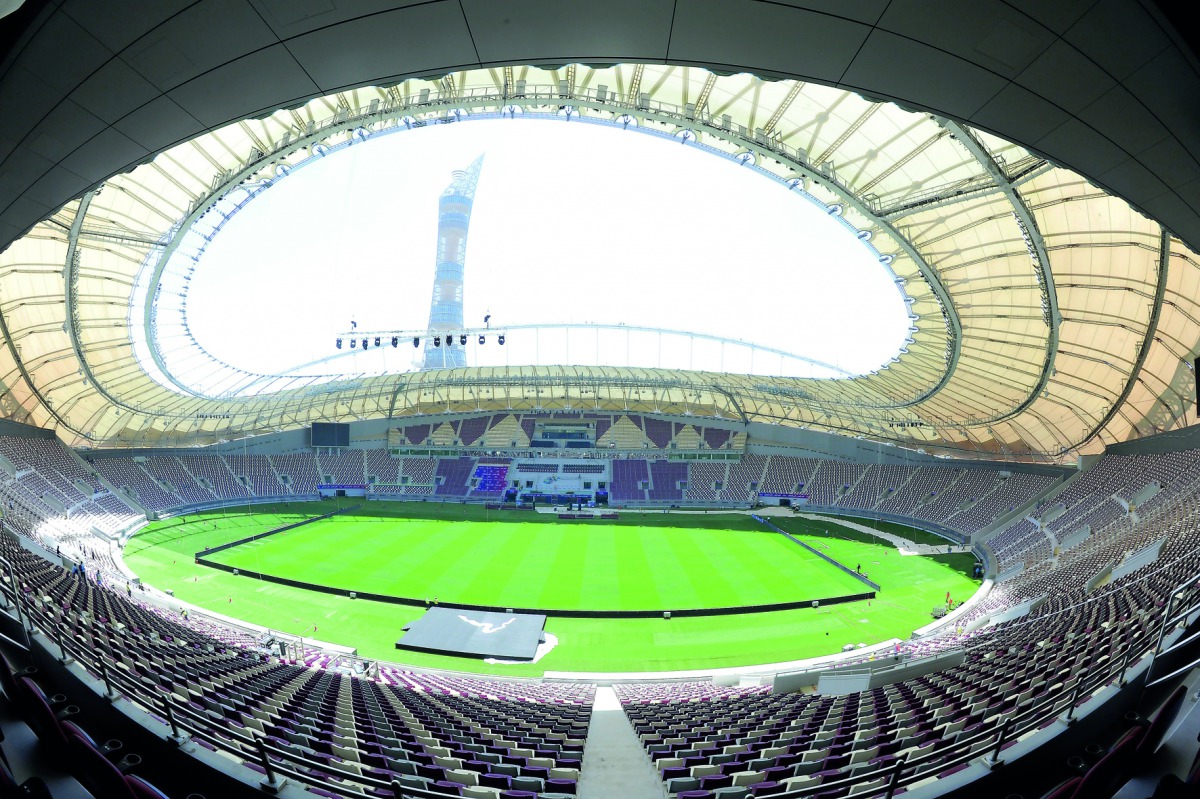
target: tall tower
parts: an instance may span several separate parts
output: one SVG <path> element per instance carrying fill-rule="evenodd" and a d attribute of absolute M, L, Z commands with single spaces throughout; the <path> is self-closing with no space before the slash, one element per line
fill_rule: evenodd
<path fill-rule="evenodd" d="M 452 181 L 442 194 L 439 203 L 439 217 L 437 251 L 429 324 L 425 343 L 423 369 L 466 367 L 466 348 L 457 340 L 451 345 L 446 337 L 464 328 L 463 306 L 464 270 L 468 230 L 474 197 L 483 159 L 482 154 L 464 170 L 454 170 Z M 433 336 L 439 336 L 442 340 L 441 347 L 434 347 Z"/>

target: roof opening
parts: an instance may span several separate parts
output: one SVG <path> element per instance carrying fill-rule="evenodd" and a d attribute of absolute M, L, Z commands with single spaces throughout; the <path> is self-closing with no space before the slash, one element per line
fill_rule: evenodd
<path fill-rule="evenodd" d="M 360 137 L 283 172 L 231 217 L 178 284 L 181 301 L 161 305 L 156 325 L 166 367 L 179 381 L 205 393 L 219 393 L 229 380 L 210 367 L 213 359 L 248 373 L 338 376 L 407 371 L 443 364 L 428 357 L 429 339 L 445 330 L 446 308 L 461 302 L 461 318 L 446 324 L 472 331 L 465 345 L 457 329 L 450 345 L 466 352 L 454 365 L 613 365 L 824 378 L 855 376 L 875 370 L 901 352 L 910 324 L 904 293 L 866 231 L 857 231 L 842 218 L 838 206 L 825 206 L 796 185 L 765 177 L 751 157 L 728 155 L 693 137 L 663 135 L 628 124 L 518 118 L 483 120 Z M 464 201 L 461 177 L 483 155 L 470 201 Z"/>

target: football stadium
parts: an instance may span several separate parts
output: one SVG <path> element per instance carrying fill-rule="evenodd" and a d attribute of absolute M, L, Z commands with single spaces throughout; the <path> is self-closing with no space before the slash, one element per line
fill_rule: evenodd
<path fill-rule="evenodd" d="M 158 799 L 274 795 L 300 799 L 712 799 L 876 797 L 1175 798 L 1200 792 L 1200 260 L 1200 50 L 1183 11 L 1153 0 L 820 3 L 692 0 L 598 3 L 197 0 L 113 3 L 0 0 L 0 791 L 0 797 Z"/>

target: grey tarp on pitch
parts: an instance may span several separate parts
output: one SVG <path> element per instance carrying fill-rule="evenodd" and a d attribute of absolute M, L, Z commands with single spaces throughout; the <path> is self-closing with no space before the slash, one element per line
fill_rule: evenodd
<path fill-rule="evenodd" d="M 502 613 L 442 607 L 432 607 L 419 619 L 409 626 L 395 647 L 422 651 L 512 659 L 533 660 L 542 637 L 546 616 L 537 614 Z"/>

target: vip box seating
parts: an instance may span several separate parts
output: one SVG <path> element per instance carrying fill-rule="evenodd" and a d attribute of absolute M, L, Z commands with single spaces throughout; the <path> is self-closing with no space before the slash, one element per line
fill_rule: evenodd
<path fill-rule="evenodd" d="M 474 470 L 473 477 L 477 482 L 471 493 L 471 497 L 482 498 L 496 498 L 501 497 L 507 485 L 508 464 L 485 464 L 481 463 Z"/>
<path fill-rule="evenodd" d="M 544 474 L 558 474 L 560 469 L 559 463 L 521 462 L 516 465 L 515 469 L 523 473 Z"/>
<path fill-rule="evenodd" d="M 562 472 L 565 474 L 604 474 L 605 468 L 603 464 L 575 463 L 566 463 L 562 465 Z"/>

